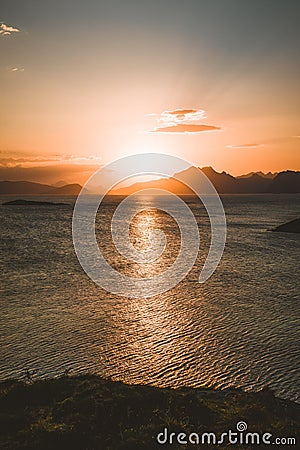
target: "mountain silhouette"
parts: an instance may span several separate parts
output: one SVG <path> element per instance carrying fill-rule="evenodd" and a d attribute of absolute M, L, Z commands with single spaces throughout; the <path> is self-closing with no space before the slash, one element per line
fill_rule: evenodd
<path fill-rule="evenodd" d="M 217 172 L 211 167 L 198 168 L 193 166 L 179 173 L 180 177 L 185 183 L 189 184 L 194 180 L 199 180 L 199 170 L 205 174 L 213 184 L 218 193 L 223 194 L 289 193 L 300 193 L 300 172 L 291 171 L 289 170 L 275 174 L 273 178 L 269 174 L 251 173 L 246 176 L 235 177 L 225 172 Z M 55 187 L 56 186 L 26 181 L 0 181 L 0 195 L 6 195 L 10 194 L 21 195 L 78 195 L 82 188 L 80 184 L 67 184 L 63 186 Z M 185 184 L 172 177 L 143 182 L 138 182 L 126 187 L 112 190 L 109 194 L 116 195 L 129 195 L 137 191 L 144 189 L 163 189 L 174 193 L 178 195 L 192 195 L 193 193 Z M 201 192 L 201 185 L 199 189 Z"/>
<path fill-rule="evenodd" d="M 277 193 L 299 193 L 300 191 L 300 172 L 289 171 L 281 172 L 272 180 L 272 181 L 270 185 L 270 192 Z"/>
<path fill-rule="evenodd" d="M 53 188 L 46 193 L 49 195 L 78 195 L 80 192 L 82 188 L 82 186 L 78 184 L 69 184 L 59 187 L 51 187 Z"/>
<path fill-rule="evenodd" d="M 264 178 L 268 178 L 273 179 L 279 173 L 277 172 L 273 173 L 269 171 L 268 173 L 265 173 L 261 171 L 257 171 L 259 172 L 252 172 L 235 177 L 238 178 L 247 178 L 255 174 L 256 174 Z"/>
<path fill-rule="evenodd" d="M 263 177 L 258 174 L 255 173 L 251 175 L 252 176 L 237 179 L 239 191 L 242 193 L 263 193 L 268 191 L 270 185 L 271 179 L 264 177 Z"/>
<path fill-rule="evenodd" d="M 18 195 L 22 194 L 23 195 L 78 195 L 82 188 L 79 184 L 68 184 L 60 187 L 56 187 L 49 185 L 26 181 L 0 181 L 0 194 L 4 195 L 8 195 L 13 194 Z"/>
<path fill-rule="evenodd" d="M 273 177 L 267 176 L 262 176 L 257 173 L 253 173 L 248 176 L 234 177 L 224 171 L 220 173 L 216 171 L 211 167 L 205 167 L 201 168 L 191 167 L 180 173 L 180 178 L 187 183 L 198 179 L 198 171 L 201 170 L 209 179 L 213 184 L 218 193 L 225 194 L 276 193 L 300 193 L 300 172 L 288 171 L 279 173 Z M 158 180 L 136 183 L 127 187 L 113 190 L 110 194 L 119 195 L 129 195 L 141 189 L 164 189 L 172 192 L 178 195 L 191 195 L 193 193 L 187 186 L 173 178 L 163 178 Z M 201 185 L 199 187 L 201 192 Z"/>

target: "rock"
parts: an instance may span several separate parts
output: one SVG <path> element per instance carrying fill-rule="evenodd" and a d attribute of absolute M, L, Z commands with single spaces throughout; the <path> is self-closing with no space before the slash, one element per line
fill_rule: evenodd
<path fill-rule="evenodd" d="M 300 218 L 298 219 L 296 219 L 281 225 L 272 230 L 272 231 L 277 232 L 299 233 L 300 233 Z"/>

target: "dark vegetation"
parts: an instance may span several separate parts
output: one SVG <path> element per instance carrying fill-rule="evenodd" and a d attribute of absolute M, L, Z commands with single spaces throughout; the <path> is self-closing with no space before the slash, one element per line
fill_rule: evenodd
<path fill-rule="evenodd" d="M 130 385 L 103 379 L 97 376 L 91 375 L 68 377 L 67 373 L 62 378 L 32 381 L 30 376 L 24 381 L 8 380 L 0 384 L 0 427 L 1 431 L 0 446 L 1 450 L 61 450 L 123 449 L 134 450 L 164 448 L 170 448 L 170 445 L 157 445 L 156 436 L 166 427 L 172 432 L 201 433 L 211 431 L 221 434 L 229 429 L 236 431 L 236 423 L 242 420 L 248 423 L 248 432 L 269 432 L 276 436 L 295 436 L 300 423 L 300 405 L 284 400 L 276 398 L 268 388 L 257 393 L 248 393 L 233 389 L 221 391 L 201 388 L 162 389 L 148 386 Z M 205 446 L 172 444 L 171 448 L 224 448 L 228 446 Z M 257 447 L 234 445 L 234 448 L 259 448 Z"/>

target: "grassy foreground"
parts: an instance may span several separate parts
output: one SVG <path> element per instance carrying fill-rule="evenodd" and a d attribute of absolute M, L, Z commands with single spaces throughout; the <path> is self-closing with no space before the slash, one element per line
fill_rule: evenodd
<path fill-rule="evenodd" d="M 16 450 L 20 449 L 41 450 L 61 450 L 123 449 L 134 450 L 164 448 L 227 448 L 228 444 L 223 446 L 186 444 L 160 445 L 156 442 L 156 437 L 166 426 L 170 432 L 200 433 L 212 431 L 220 434 L 230 429 L 236 431 L 236 423 L 242 420 L 248 423 L 248 431 L 261 432 L 269 432 L 276 436 L 295 436 L 300 424 L 300 405 L 276 398 L 268 389 L 257 393 L 247 393 L 233 389 L 221 391 L 200 388 L 162 389 L 148 386 L 130 385 L 102 379 L 94 374 L 37 381 L 30 383 L 11 380 L 0 383 L 0 427 L 1 431 L 0 446 L 1 450 Z M 255 446 L 233 445 L 233 448 L 259 448 Z M 292 448 L 297 446 L 286 446 Z"/>

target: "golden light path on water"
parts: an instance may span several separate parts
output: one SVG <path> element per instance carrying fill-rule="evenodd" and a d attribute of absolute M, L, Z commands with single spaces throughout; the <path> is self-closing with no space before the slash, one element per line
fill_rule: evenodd
<path fill-rule="evenodd" d="M 228 196 L 223 198 L 228 222 L 228 239 L 222 261 L 212 277 L 202 286 L 197 280 L 208 250 L 210 239 L 209 222 L 203 207 L 192 199 L 186 200 L 195 215 L 199 227 L 201 242 L 198 259 L 192 270 L 178 286 L 156 297 L 131 299 L 110 294 L 96 286 L 84 273 L 78 263 L 73 248 L 71 234 L 72 208 L 67 207 L 47 209 L 33 208 L 29 211 L 25 207 L 11 208 L 1 217 L 2 251 L 5 270 L 1 290 L 1 307 L 2 311 L 1 332 L 3 339 L 0 377 L 21 376 L 26 368 L 37 369 L 40 377 L 61 375 L 67 367 L 74 373 L 91 371 L 116 380 L 160 386 L 209 386 L 224 388 L 232 386 L 254 391 L 268 385 L 280 396 L 297 400 L 299 391 L 299 279 L 296 274 L 300 243 L 296 235 L 282 236 L 266 231 L 291 216 L 300 203 L 300 196 Z M 167 239 L 165 252 L 156 262 L 145 264 L 125 261 L 106 238 L 110 233 L 111 218 L 118 204 L 118 199 L 108 198 L 99 214 L 96 226 L 99 245 L 104 254 L 118 270 L 138 277 L 151 276 L 172 264 L 178 252 L 180 233 L 173 219 L 162 211 L 164 198 L 155 203 L 149 198 L 135 198 L 132 206 L 133 210 L 145 209 L 136 215 L 131 225 L 130 232 L 133 244 L 140 249 L 148 249 L 148 229 L 162 229 Z"/>

